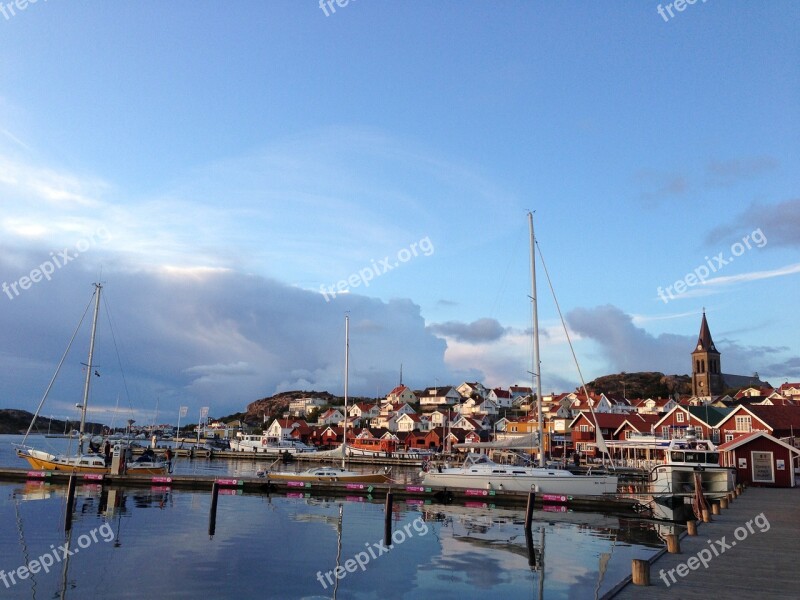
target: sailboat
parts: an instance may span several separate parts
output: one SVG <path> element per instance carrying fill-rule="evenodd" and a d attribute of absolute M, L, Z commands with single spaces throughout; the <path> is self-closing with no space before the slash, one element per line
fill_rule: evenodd
<path fill-rule="evenodd" d="M 273 472 L 267 471 L 262 475 L 272 480 L 281 480 L 313 482 L 380 483 L 390 482 L 391 480 L 386 473 L 362 473 L 348 470 L 346 465 L 347 449 L 347 435 L 349 368 L 349 315 L 345 315 L 345 353 L 344 406 L 345 419 L 344 424 L 343 443 L 341 447 L 341 467 L 323 466 L 313 467 L 299 473 L 291 472 Z"/>
<path fill-rule="evenodd" d="M 92 450 L 90 442 L 88 451 L 84 451 L 84 444 L 87 440 L 85 429 L 91 379 L 96 372 L 93 367 L 93 359 L 102 285 L 96 282 L 94 296 L 94 307 L 88 356 L 81 408 L 81 420 L 78 435 L 78 452 L 74 455 L 51 453 L 26 446 L 26 442 L 37 419 L 40 411 L 77 334 L 76 330 L 39 405 L 20 446 L 16 451 L 18 456 L 28 461 L 32 468 L 38 470 L 61 471 L 84 474 L 106 474 L 111 471 L 104 456 Z M 166 473 L 169 467 L 169 463 L 147 454 L 137 460 L 126 463 L 126 471 L 132 474 L 158 475 Z M 124 451 L 128 449 L 118 445 L 117 450 Z"/>
<path fill-rule="evenodd" d="M 531 272 L 534 366 L 537 389 L 538 421 L 538 433 L 536 442 L 540 449 L 538 468 L 497 464 L 484 454 L 469 453 L 462 466 L 430 469 L 421 473 L 423 485 L 441 486 L 455 488 L 470 488 L 512 491 L 533 491 L 546 494 L 591 496 L 617 493 L 618 477 L 610 475 L 577 475 L 567 470 L 545 468 L 544 455 L 542 450 L 543 430 L 541 381 L 541 368 L 539 356 L 539 340 L 535 264 L 535 242 L 532 213 L 529 213 Z M 516 445 L 512 439 L 501 442 L 479 443 L 472 446 L 501 448 L 520 447 L 530 447 L 532 436 L 524 436 Z M 462 448 L 470 444 L 459 444 Z"/>

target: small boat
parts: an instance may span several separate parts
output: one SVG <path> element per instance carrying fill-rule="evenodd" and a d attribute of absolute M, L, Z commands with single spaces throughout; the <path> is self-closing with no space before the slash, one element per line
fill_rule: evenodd
<path fill-rule="evenodd" d="M 25 444 L 62 364 L 63 358 L 34 416 L 22 442 L 16 451 L 18 457 L 25 459 L 34 470 L 67 471 L 84 474 L 103 474 L 110 473 L 111 467 L 105 456 L 91 449 L 99 448 L 102 438 L 95 441 L 85 433 L 86 414 L 88 406 L 91 378 L 93 374 L 97 374 L 93 367 L 93 358 L 102 284 L 96 283 L 94 297 L 94 307 L 89 350 L 83 394 L 83 402 L 79 405 L 81 409 L 80 431 L 73 431 L 78 439 L 78 454 L 72 455 L 51 453 L 29 447 Z M 165 474 L 171 465 L 166 461 L 161 461 L 151 454 L 140 458 L 136 461 L 128 460 L 130 448 L 120 442 L 115 447 L 115 452 L 119 451 L 126 460 L 125 469 L 128 473 L 152 475 Z M 88 441 L 89 452 L 84 452 L 84 445 Z"/>
<path fill-rule="evenodd" d="M 356 437 L 350 439 L 347 444 L 347 451 L 349 456 L 391 456 L 397 452 L 397 443 L 395 440 L 370 437 Z"/>
<path fill-rule="evenodd" d="M 291 472 L 277 472 L 263 471 L 256 473 L 260 477 L 264 477 L 274 480 L 303 481 L 308 482 L 316 481 L 366 483 L 383 483 L 391 481 L 387 470 L 375 473 L 361 473 L 346 469 L 347 445 L 347 437 L 345 433 L 341 450 L 342 464 L 341 468 L 325 466 L 311 468 L 299 473 Z M 344 392 L 345 414 L 347 415 L 348 388 L 349 382 L 349 316 L 345 316 L 345 367 Z M 345 416 L 344 427 L 344 431 L 347 432 L 347 417 Z"/>
<path fill-rule="evenodd" d="M 501 491 L 530 492 L 565 495 L 593 496 L 617 493 L 617 476 L 601 475 L 577 475 L 567 470 L 505 465 L 494 462 L 485 454 L 469 453 L 461 467 L 429 468 L 420 473 L 423 486 L 441 486 L 451 488 L 483 489 Z"/>
<path fill-rule="evenodd" d="M 312 482 L 385 483 L 392 481 L 386 473 L 360 473 L 342 468 L 327 466 L 318 466 L 297 473 L 285 472 L 269 472 L 259 473 L 259 476 L 268 478 L 272 480 Z"/>
<path fill-rule="evenodd" d="M 707 440 L 697 440 L 696 429 L 689 427 L 683 439 L 671 439 L 665 453 L 664 463 L 657 465 L 650 470 L 648 489 L 645 502 L 654 519 L 681 522 L 694 518 L 698 510 L 697 503 L 700 493 L 704 499 L 722 498 L 734 490 L 735 483 L 735 470 L 731 467 L 724 467 L 719 464 L 719 453 L 713 443 Z"/>

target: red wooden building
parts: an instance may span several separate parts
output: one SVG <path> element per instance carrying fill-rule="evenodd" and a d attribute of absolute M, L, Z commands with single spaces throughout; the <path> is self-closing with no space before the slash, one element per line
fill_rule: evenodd
<path fill-rule="evenodd" d="M 720 465 L 736 467 L 737 482 L 755 486 L 772 487 L 793 487 L 797 484 L 795 469 L 800 470 L 800 450 L 795 448 L 763 431 L 755 431 L 719 445 Z"/>

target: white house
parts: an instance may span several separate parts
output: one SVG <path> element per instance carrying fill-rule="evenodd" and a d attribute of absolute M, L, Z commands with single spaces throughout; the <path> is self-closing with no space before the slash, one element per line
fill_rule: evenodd
<path fill-rule="evenodd" d="M 488 391 L 480 382 L 464 382 L 456 388 L 456 390 L 462 398 L 469 398 L 474 395 L 478 395 L 482 398 L 486 398 Z"/>
<path fill-rule="evenodd" d="M 501 388 L 494 388 L 488 392 L 487 399 L 493 401 L 499 409 L 509 409 L 513 407 L 513 404 L 511 394 L 509 390 L 504 390 Z"/>
<path fill-rule="evenodd" d="M 404 402 L 409 403 L 416 403 L 417 399 L 413 392 L 407 387 L 401 384 L 393 389 L 386 397 L 386 402 L 393 403 Z"/>
<path fill-rule="evenodd" d="M 333 425 L 339 425 L 343 421 L 345 417 L 343 412 L 336 408 L 330 408 L 321 415 L 319 417 L 318 421 L 318 425 L 326 426 Z"/>
<path fill-rule="evenodd" d="M 401 432 L 409 432 L 414 431 L 427 432 L 430 427 L 430 423 L 427 419 L 415 414 L 403 414 L 396 417 L 396 431 Z"/>
<path fill-rule="evenodd" d="M 438 387 L 430 387 L 420 392 L 419 401 L 421 406 L 426 406 L 453 405 L 461 401 L 461 395 L 451 386 L 440 386 Z"/>
<path fill-rule="evenodd" d="M 267 437 L 278 439 L 287 439 L 291 437 L 291 432 L 295 429 L 305 425 L 306 427 L 307 425 L 304 420 L 298 419 L 275 419 L 266 430 Z"/>

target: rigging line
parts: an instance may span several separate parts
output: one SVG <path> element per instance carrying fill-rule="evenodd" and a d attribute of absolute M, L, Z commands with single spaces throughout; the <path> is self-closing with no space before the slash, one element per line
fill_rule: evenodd
<path fill-rule="evenodd" d="M 535 244 L 538 251 L 550 290 L 569 346 L 581 383 L 582 390 L 585 395 L 595 424 L 597 439 L 602 439 L 602 435 L 590 399 L 580 367 L 574 349 L 560 306 L 556 297 L 554 289 L 541 249 L 537 240 L 535 240 Z M 602 448 L 597 448 L 608 455 L 613 469 L 613 461 L 603 441 Z"/>
<path fill-rule="evenodd" d="M 20 445 L 24 446 L 27 439 L 38 418 L 41 409 L 48 396 L 64 362 L 67 357 L 73 343 L 92 304 L 94 298 L 93 294 L 71 338 L 67 347 L 58 364 L 55 372 L 49 383 L 43 396 L 36 410 L 26 433 Z"/>
<path fill-rule="evenodd" d="M 103 296 L 103 300 L 107 318 L 109 325 L 116 356 L 128 402 L 130 411 L 130 417 L 133 417 L 134 412 L 124 370 L 122 364 L 119 350 L 116 339 L 115 330 L 110 309 L 107 302 L 106 296 Z"/>

